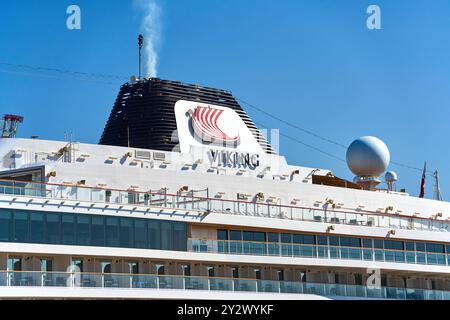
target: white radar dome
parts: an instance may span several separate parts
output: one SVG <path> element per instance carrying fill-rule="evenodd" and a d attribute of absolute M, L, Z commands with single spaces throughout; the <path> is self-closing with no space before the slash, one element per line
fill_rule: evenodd
<path fill-rule="evenodd" d="M 371 136 L 364 136 L 357 139 L 351 143 L 347 150 L 346 157 L 348 167 L 356 176 L 364 176 L 377 177 L 383 173 L 389 165 L 390 159 L 390 153 L 385 143 L 378 138 Z"/>
<path fill-rule="evenodd" d="M 388 182 L 394 182 L 398 180 L 398 177 L 396 172 L 392 171 L 388 171 L 387 173 L 386 171 L 385 177 L 385 181 Z"/>

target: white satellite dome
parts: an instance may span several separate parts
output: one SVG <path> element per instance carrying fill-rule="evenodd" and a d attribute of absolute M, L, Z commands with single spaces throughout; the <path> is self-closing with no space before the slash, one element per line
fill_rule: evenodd
<path fill-rule="evenodd" d="M 390 160 L 390 153 L 385 143 L 378 138 L 371 136 L 364 136 L 357 139 L 351 143 L 347 150 L 346 156 L 348 168 L 356 175 L 359 176 L 378 177 L 385 171 L 389 164 Z"/>
<path fill-rule="evenodd" d="M 396 172 L 392 171 L 388 171 L 387 173 L 386 171 L 385 177 L 385 181 L 388 182 L 394 182 L 398 180 L 398 177 Z"/>

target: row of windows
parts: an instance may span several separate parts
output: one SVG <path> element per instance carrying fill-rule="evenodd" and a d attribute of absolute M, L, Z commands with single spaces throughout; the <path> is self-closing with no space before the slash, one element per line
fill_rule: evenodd
<path fill-rule="evenodd" d="M 407 242 L 395 240 L 389 240 L 349 237 L 301 234 L 279 233 L 251 231 L 231 230 L 226 230 L 222 229 L 217 232 L 217 240 L 246 241 L 281 243 L 289 244 L 324 245 L 348 247 L 372 248 L 379 249 L 398 250 L 417 251 L 435 253 L 450 253 L 450 245 L 432 243 L 414 242 Z"/>
<path fill-rule="evenodd" d="M 186 223 L 160 220 L 136 218 L 90 215 L 69 213 L 11 210 L 0 209 L 0 241 L 11 242 L 96 246 L 172 250 L 187 251 L 187 238 Z"/>

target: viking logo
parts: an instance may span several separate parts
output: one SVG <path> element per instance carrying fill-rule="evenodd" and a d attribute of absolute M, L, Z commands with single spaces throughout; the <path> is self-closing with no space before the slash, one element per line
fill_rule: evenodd
<path fill-rule="evenodd" d="M 225 133 L 219 127 L 218 123 L 220 118 L 224 111 L 224 110 L 198 106 L 195 110 L 188 110 L 188 112 L 192 122 L 192 128 L 196 136 L 203 142 L 211 143 L 220 144 L 224 146 L 237 146 L 240 142 L 240 136 L 239 134 L 233 137 L 231 137 Z"/>

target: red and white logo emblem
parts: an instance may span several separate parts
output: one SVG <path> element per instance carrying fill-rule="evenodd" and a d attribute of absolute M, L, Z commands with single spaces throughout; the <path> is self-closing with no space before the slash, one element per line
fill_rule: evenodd
<path fill-rule="evenodd" d="M 240 140 L 240 136 L 238 133 L 235 137 L 231 137 L 224 132 L 219 126 L 219 122 L 220 118 L 224 111 L 224 110 L 207 107 L 197 106 L 196 110 L 189 109 L 188 112 L 190 117 L 192 121 L 192 127 L 197 137 L 206 142 L 213 142 L 227 144 L 231 143 L 235 145 L 239 144 Z"/>

